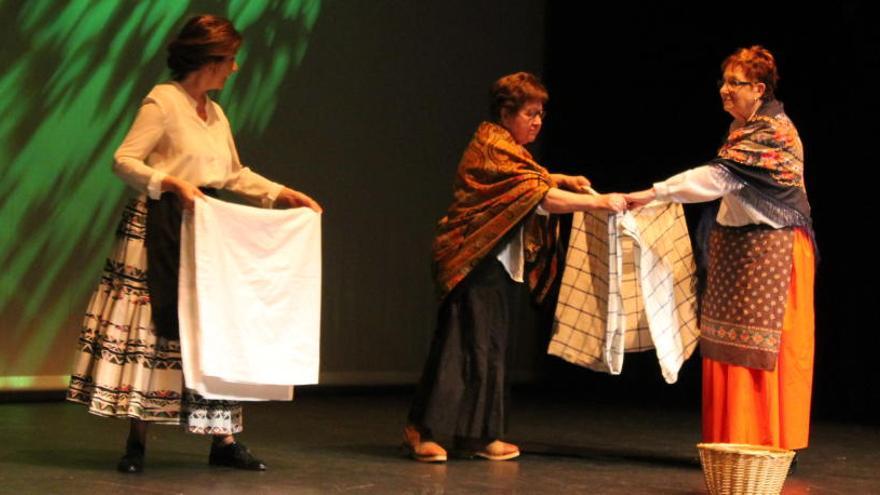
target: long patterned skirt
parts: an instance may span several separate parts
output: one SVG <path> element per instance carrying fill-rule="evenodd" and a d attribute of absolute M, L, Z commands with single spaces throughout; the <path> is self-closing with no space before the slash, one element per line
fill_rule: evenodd
<path fill-rule="evenodd" d="M 132 200 L 126 207 L 116 233 L 116 242 L 104 269 L 99 286 L 93 294 L 87 308 L 78 344 L 77 355 L 67 397 L 71 401 L 87 405 L 90 413 L 107 417 L 132 418 L 160 424 L 183 425 L 190 433 L 215 435 L 239 433 L 242 429 L 242 408 L 238 402 L 207 400 L 184 387 L 179 341 L 157 336 L 152 319 L 149 293 L 146 278 L 147 254 L 144 242 L 147 210 L 144 196 Z"/>
<path fill-rule="evenodd" d="M 809 235 L 802 230 L 795 230 L 794 236 L 791 278 L 783 321 L 780 348 L 775 370 L 767 371 L 727 364 L 707 358 L 703 359 L 702 418 L 703 442 L 744 443 L 794 449 L 806 448 L 808 444 L 814 349 L 814 311 L 813 307 L 814 253 Z"/>

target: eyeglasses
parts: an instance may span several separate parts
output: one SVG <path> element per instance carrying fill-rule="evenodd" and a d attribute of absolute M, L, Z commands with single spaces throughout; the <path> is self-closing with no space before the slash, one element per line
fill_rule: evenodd
<path fill-rule="evenodd" d="M 547 113 L 543 108 L 542 110 L 522 111 L 520 113 L 529 120 L 533 120 L 539 116 L 543 121 L 546 117 Z"/>
<path fill-rule="evenodd" d="M 755 84 L 756 83 L 745 81 L 741 81 L 734 79 L 720 79 L 716 81 L 716 84 L 719 89 L 726 85 L 735 89 L 738 89 L 744 86 Z"/>

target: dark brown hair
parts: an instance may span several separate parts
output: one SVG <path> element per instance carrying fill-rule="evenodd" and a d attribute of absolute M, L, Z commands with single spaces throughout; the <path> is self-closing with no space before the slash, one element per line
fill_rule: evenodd
<path fill-rule="evenodd" d="M 527 103 L 531 101 L 538 101 L 545 104 L 549 97 L 546 89 L 537 76 L 526 72 L 518 72 L 503 77 L 494 82 L 490 89 L 489 113 L 493 121 L 500 123 L 503 109 L 509 112 L 517 112 Z"/>
<path fill-rule="evenodd" d="M 235 53 L 244 39 L 227 18 L 207 14 L 196 16 L 188 20 L 178 35 L 168 46 L 168 53 L 167 64 L 175 80 L 182 80 L 190 73 L 210 63 L 221 61 L 224 57 Z"/>

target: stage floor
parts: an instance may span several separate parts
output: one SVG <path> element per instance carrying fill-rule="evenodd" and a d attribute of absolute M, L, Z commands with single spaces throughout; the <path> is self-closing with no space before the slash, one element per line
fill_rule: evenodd
<path fill-rule="evenodd" d="M 179 493 L 193 494 L 358 493 L 483 494 L 487 493 L 562 494 L 697 494 L 706 492 L 694 445 L 699 441 L 698 411 L 667 410 L 647 404 L 643 406 L 600 404 L 533 393 L 515 394 L 509 440 L 520 444 L 525 453 L 516 461 L 500 462 L 454 459 L 445 464 L 421 464 L 404 458 L 398 445 L 409 397 L 401 390 L 371 394 L 348 391 L 303 393 L 292 403 L 251 404 L 245 407 L 245 431 L 238 438 L 270 466 L 262 474 L 207 466 L 208 440 L 173 427 L 154 426 L 149 433 L 145 473 L 134 475 L 117 474 L 114 467 L 122 451 L 128 423 L 89 415 L 81 405 L 59 402 L 0 404 L 0 493 L 119 494 L 129 495 Z M 783 494 L 880 494 L 880 432 L 876 427 L 819 422 L 814 424 L 810 448 L 802 454 L 797 473 L 787 480 Z"/>

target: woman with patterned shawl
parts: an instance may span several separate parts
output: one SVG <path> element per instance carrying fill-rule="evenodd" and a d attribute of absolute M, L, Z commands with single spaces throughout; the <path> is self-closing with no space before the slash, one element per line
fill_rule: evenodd
<path fill-rule="evenodd" d="M 763 445 L 802 450 L 808 443 L 814 344 L 813 290 L 815 261 L 810 207 L 804 185 L 803 150 L 796 128 L 783 111 L 782 103 L 774 98 L 778 77 L 774 56 L 761 46 L 740 49 L 724 60 L 720 93 L 725 111 L 735 117 L 725 142 L 711 162 L 655 184 L 652 189 L 626 195 L 631 208 L 656 199 L 690 203 L 721 199 L 720 208 L 708 240 L 708 271 L 700 318 L 701 350 L 703 357 L 702 418 L 703 441 Z"/>
<path fill-rule="evenodd" d="M 623 211 L 626 202 L 621 194 L 597 195 L 583 194 L 590 184 L 586 178 L 550 173 L 536 162 L 524 146 L 535 140 L 541 128 L 548 92 L 534 75 L 522 72 L 505 76 L 494 83 L 490 92 L 491 122 L 482 122 L 462 155 L 455 180 L 452 205 L 439 223 L 433 247 L 433 267 L 440 304 L 438 324 L 419 386 L 415 394 L 404 433 L 404 445 L 414 460 L 437 463 L 447 460 L 447 452 L 433 438 L 454 437 L 457 447 L 469 454 L 492 460 L 505 460 L 519 456 L 519 448 L 503 441 L 508 405 L 507 362 L 524 298 L 526 279 L 535 297 L 542 298 L 555 274 L 555 219 L 549 215 L 591 209 Z"/>
<path fill-rule="evenodd" d="M 181 208 L 191 210 L 198 198 L 222 188 L 265 206 L 321 208 L 305 194 L 266 179 L 240 164 L 228 121 L 220 106 L 207 95 L 208 91 L 222 89 L 228 77 L 239 69 L 235 58 L 243 38 L 228 19 L 211 15 L 191 17 L 168 47 L 167 63 L 174 81 L 156 85 L 143 101 L 135 121 L 114 156 L 113 171 L 141 194 L 127 204 L 101 279 L 86 310 L 67 399 L 85 405 L 94 415 L 131 419 L 126 449 L 116 468 L 125 474 L 143 471 L 148 424 L 180 424 L 190 433 L 213 436 L 208 464 L 263 471 L 267 466 L 233 437 L 243 429 L 242 405 L 235 401 L 205 399 L 184 385 L 177 315 L 177 297 L 180 242 Z"/>

